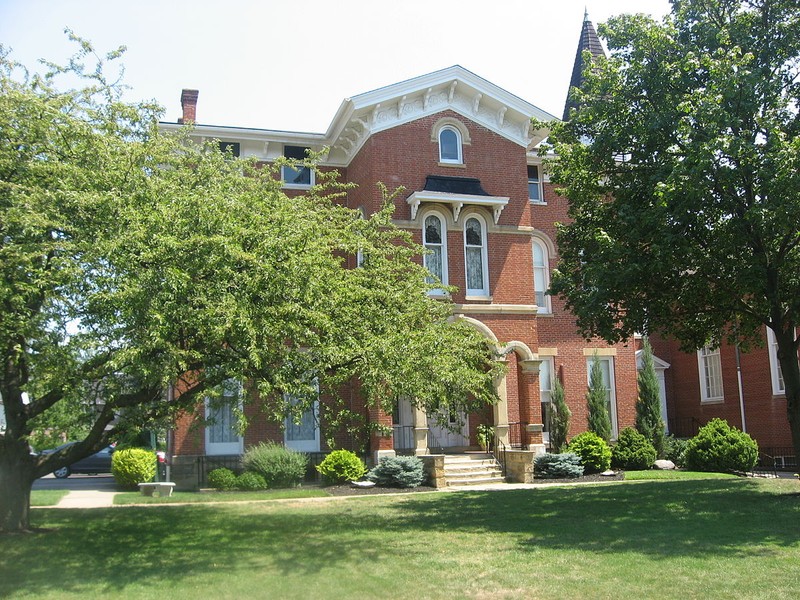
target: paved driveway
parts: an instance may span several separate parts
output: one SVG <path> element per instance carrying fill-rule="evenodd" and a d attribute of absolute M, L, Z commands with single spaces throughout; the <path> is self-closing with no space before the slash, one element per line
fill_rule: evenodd
<path fill-rule="evenodd" d="M 97 491 L 117 491 L 113 477 L 105 475 L 70 475 L 70 477 L 63 479 L 56 478 L 52 475 L 48 475 L 35 481 L 32 487 L 33 490 L 59 490 L 82 491 L 94 490 Z"/>

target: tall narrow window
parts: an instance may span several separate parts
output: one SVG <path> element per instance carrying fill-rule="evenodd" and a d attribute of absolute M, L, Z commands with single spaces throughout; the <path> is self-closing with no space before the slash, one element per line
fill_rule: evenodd
<path fill-rule="evenodd" d="M 314 182 L 313 170 L 309 167 L 301 165 L 290 166 L 283 165 L 281 174 L 285 187 L 310 187 Z M 301 161 L 307 158 L 306 153 L 308 148 L 295 146 L 284 146 L 284 156 L 289 159 Z"/>
<path fill-rule="evenodd" d="M 543 429 L 543 443 L 550 443 L 549 433 L 551 428 L 551 399 L 553 368 L 553 360 L 548 358 L 541 361 L 539 369 L 539 374 L 540 392 Z"/>
<path fill-rule="evenodd" d="M 463 162 L 462 155 L 462 147 L 460 134 L 456 128 L 449 126 L 444 126 L 439 133 L 439 154 L 440 162 L 459 164 Z"/>
<path fill-rule="evenodd" d="M 239 433 L 236 412 L 241 406 L 241 383 L 235 380 L 227 380 L 222 385 L 220 398 L 206 399 L 206 418 L 207 422 L 205 438 L 206 444 L 206 455 L 225 455 L 240 454 L 242 450 L 242 438 Z"/>
<path fill-rule="evenodd" d="M 615 381 L 613 357 L 607 356 L 597 356 L 601 370 L 604 390 L 606 395 L 606 407 L 611 423 L 612 432 L 611 435 L 613 439 L 618 437 L 617 410 L 615 392 Z M 587 382 L 591 377 L 591 370 L 595 356 L 587 358 Z"/>
<path fill-rule="evenodd" d="M 532 241 L 533 251 L 534 288 L 536 303 L 539 309 L 539 313 L 551 313 L 550 297 L 546 292 L 549 287 L 549 270 L 547 249 L 543 243 L 535 239 Z"/>
<path fill-rule="evenodd" d="M 539 167 L 535 165 L 529 165 L 527 168 L 529 196 L 530 201 L 536 203 L 544 203 L 539 172 Z"/>
<path fill-rule="evenodd" d="M 288 448 L 304 452 L 318 452 L 320 448 L 320 433 L 318 424 L 319 402 L 317 398 L 299 414 L 295 410 L 286 417 L 284 424 L 284 444 Z M 292 406 L 296 406 L 302 401 L 294 396 L 285 395 L 284 399 Z"/>
<path fill-rule="evenodd" d="M 481 218 L 471 217 L 466 220 L 464 232 L 465 249 L 466 285 L 466 296 L 489 296 L 488 279 L 488 263 L 485 225 Z"/>
<path fill-rule="evenodd" d="M 772 329 L 767 326 L 767 336 L 769 356 L 773 395 L 780 395 L 785 394 L 786 390 L 781 366 L 778 357 L 778 353 L 777 340 Z"/>
<path fill-rule="evenodd" d="M 447 266 L 447 235 L 445 221 L 438 213 L 430 213 L 425 217 L 423 231 L 423 245 L 431 253 L 424 256 L 424 263 L 429 272 L 446 286 L 448 281 Z M 427 278 L 428 283 L 434 283 L 434 278 L 432 277 Z"/>
<path fill-rule="evenodd" d="M 698 351 L 698 360 L 701 396 L 701 402 L 722 402 L 724 398 L 720 353 L 719 348 L 712 348 L 707 346 Z"/>

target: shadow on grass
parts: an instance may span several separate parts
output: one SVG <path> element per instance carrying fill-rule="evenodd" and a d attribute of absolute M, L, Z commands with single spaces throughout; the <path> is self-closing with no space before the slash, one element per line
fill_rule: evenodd
<path fill-rule="evenodd" d="M 785 486 L 776 487 L 753 481 L 708 480 L 492 492 L 471 492 L 272 505 L 169 506 L 80 510 L 38 510 L 34 525 L 56 529 L 52 533 L 4 538 L 0 542 L 0 597 L 22 590 L 31 595 L 90 590 L 96 594 L 117 594 L 129 586 L 189 581 L 201 574 L 258 573 L 262 575 L 313 575 L 324 569 L 355 569 L 374 561 L 389 561 L 410 553 L 422 554 L 432 546 L 447 547 L 453 535 L 485 534 L 506 537 L 514 552 L 544 549 L 604 553 L 633 552 L 659 556 L 725 555 L 743 556 L 759 545 L 798 546 L 800 499 Z M 458 552 L 479 552 L 480 536 L 476 535 L 475 548 L 457 548 Z"/>

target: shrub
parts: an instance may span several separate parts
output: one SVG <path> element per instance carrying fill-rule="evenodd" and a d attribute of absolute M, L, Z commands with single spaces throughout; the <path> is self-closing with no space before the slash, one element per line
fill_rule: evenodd
<path fill-rule="evenodd" d="M 398 456 L 394 457 L 382 457 L 378 465 L 371 470 L 367 476 L 369 480 L 374 481 L 378 486 L 407 488 L 419 486 L 425 479 L 425 475 L 423 467 L 423 462 L 420 458 L 413 456 Z"/>
<path fill-rule="evenodd" d="M 210 486 L 215 489 L 225 491 L 233 489 L 236 485 L 236 480 L 237 478 L 234 472 L 226 468 L 218 468 L 209 472 L 207 478 Z"/>
<path fill-rule="evenodd" d="M 325 477 L 329 482 L 336 482 L 355 481 L 363 477 L 367 470 L 361 459 L 353 452 L 346 450 L 336 450 L 328 454 L 322 462 L 316 467 L 317 471 Z"/>
<path fill-rule="evenodd" d="M 678 438 L 668 434 L 664 439 L 664 457 L 668 460 L 672 461 L 675 465 L 681 467 L 685 465 L 685 451 L 688 443 L 688 439 Z"/>
<path fill-rule="evenodd" d="M 267 489 L 268 485 L 264 477 L 257 473 L 247 471 L 235 477 L 235 488 L 242 491 L 255 491 Z"/>
<path fill-rule="evenodd" d="M 749 435 L 729 426 L 727 422 L 719 418 L 715 418 L 701 428 L 696 436 L 688 441 L 685 452 L 686 466 L 690 470 L 714 472 L 748 471 L 756 464 L 758 457 L 758 447 L 756 443 Z"/>
<path fill-rule="evenodd" d="M 606 393 L 606 387 L 603 378 L 603 372 L 598 355 L 595 353 L 593 357 L 590 370 L 589 385 L 586 395 L 588 418 L 588 429 L 606 441 L 610 440 L 612 429 L 611 421 L 608 408 L 608 399 Z"/>
<path fill-rule="evenodd" d="M 245 452 L 242 461 L 245 470 L 261 475 L 266 482 L 267 486 L 271 488 L 284 487 L 291 487 L 299 484 L 304 478 L 308 460 L 306 455 L 286 448 L 273 442 L 262 443 L 252 446 Z"/>
<path fill-rule="evenodd" d="M 607 443 L 601 437 L 594 433 L 588 431 L 578 435 L 569 442 L 568 447 L 568 451 L 578 455 L 587 473 L 595 473 L 604 471 L 609 469 L 611 461 L 611 451 Z"/>
<path fill-rule="evenodd" d="M 637 380 L 639 392 L 639 396 L 636 403 L 636 428 L 654 447 L 658 457 L 665 457 L 664 423 L 661 416 L 661 410 L 660 389 L 654 365 L 652 348 L 646 335 L 643 339 L 642 360 L 642 367 L 639 371 Z"/>
<path fill-rule="evenodd" d="M 139 448 L 117 449 L 112 455 L 112 474 L 117 484 L 126 488 L 134 488 L 140 483 L 150 482 L 156 474 L 156 456 L 154 452 Z"/>
<path fill-rule="evenodd" d="M 534 473 L 536 477 L 547 478 L 576 478 L 583 475 L 584 468 L 581 464 L 581 460 L 579 456 L 573 453 L 551 454 L 548 453 L 536 456 L 534 463 Z"/>
<path fill-rule="evenodd" d="M 571 411 L 565 401 L 563 387 L 557 377 L 552 377 L 552 383 L 550 408 L 548 429 L 549 428 L 550 444 L 552 451 L 559 453 L 567 446 L 567 439 L 571 417 Z"/>
<path fill-rule="evenodd" d="M 615 468 L 635 470 L 645 470 L 651 468 L 657 457 L 657 453 L 652 443 L 642 434 L 632 428 L 628 427 L 621 431 L 617 442 L 612 451 L 612 464 Z"/>

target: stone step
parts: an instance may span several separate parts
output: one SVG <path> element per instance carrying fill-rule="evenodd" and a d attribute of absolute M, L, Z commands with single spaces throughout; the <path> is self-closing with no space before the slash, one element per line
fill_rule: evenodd
<path fill-rule="evenodd" d="M 485 477 L 464 479 L 464 478 L 453 479 L 447 478 L 447 483 L 448 487 L 478 485 L 500 483 L 504 483 L 505 479 L 500 475 L 490 477 Z"/>

